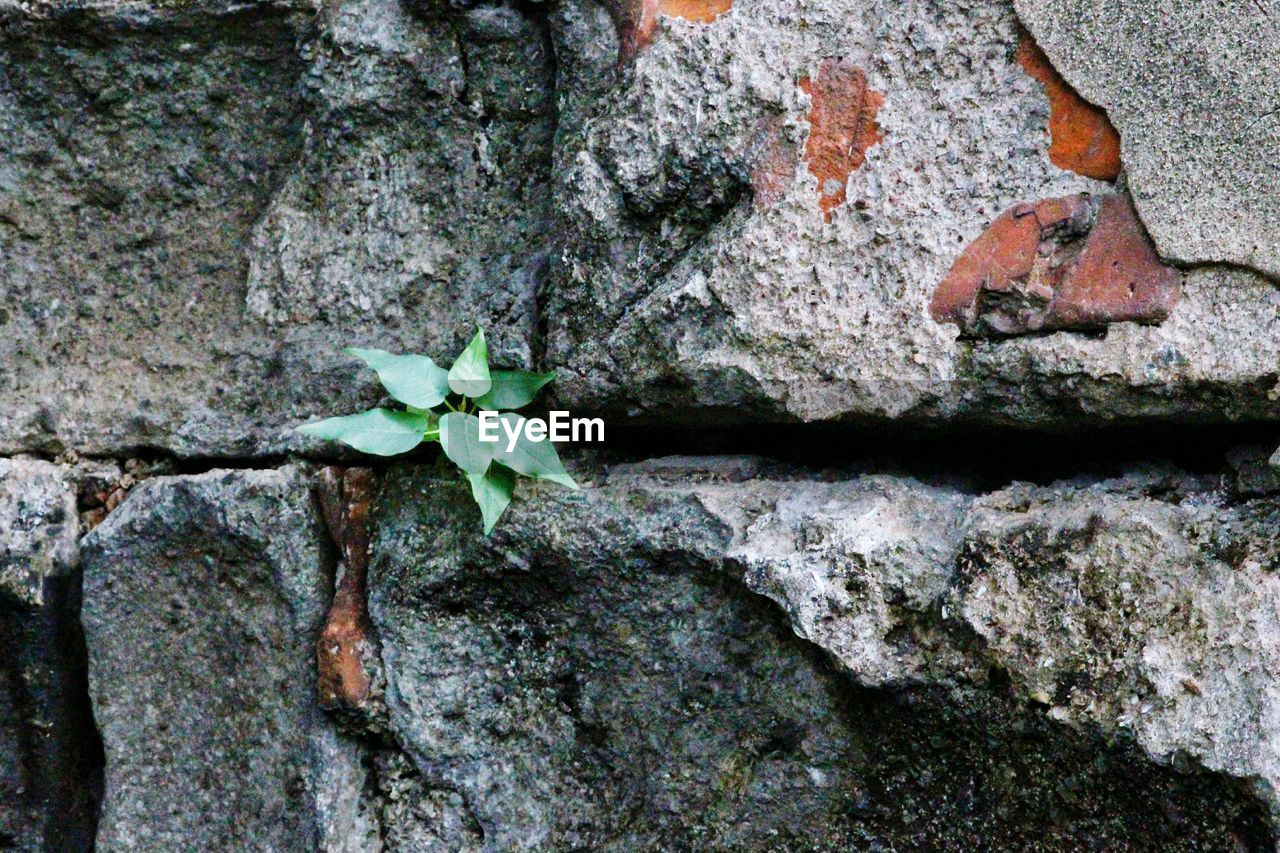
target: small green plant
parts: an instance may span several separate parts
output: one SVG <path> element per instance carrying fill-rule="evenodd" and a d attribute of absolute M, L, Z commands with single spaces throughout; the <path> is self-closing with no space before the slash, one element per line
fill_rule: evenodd
<path fill-rule="evenodd" d="M 345 350 L 371 367 L 390 396 L 404 405 L 405 409 L 376 408 L 357 414 L 330 418 L 298 427 L 297 431 L 322 438 L 341 441 L 364 453 L 389 456 L 407 452 L 425 441 L 439 441 L 445 456 L 466 474 L 483 518 L 485 533 L 490 533 L 511 501 L 517 474 L 552 481 L 574 489 L 579 488 L 562 466 L 552 441 L 530 441 L 523 432 L 513 441 L 481 441 L 479 412 L 492 411 L 515 428 L 522 417 L 513 411 L 529 404 L 544 386 L 555 378 L 555 372 L 490 369 L 484 331 L 480 329 L 448 371 L 426 356 L 413 354 L 397 355 L 383 350 L 352 348 Z"/>

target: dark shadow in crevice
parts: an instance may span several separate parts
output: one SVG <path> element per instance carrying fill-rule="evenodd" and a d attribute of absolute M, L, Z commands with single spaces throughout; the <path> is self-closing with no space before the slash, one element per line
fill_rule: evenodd
<path fill-rule="evenodd" d="M 933 425 L 915 423 L 817 424 L 757 424 L 723 428 L 619 426 L 607 420 L 604 443 L 559 445 L 560 454 L 572 466 L 573 460 L 617 464 L 671 456 L 753 455 L 818 475 L 847 476 L 870 472 L 910 476 L 925 482 L 952 484 L 976 491 L 992 490 L 1016 481 L 1044 484 L 1071 478 L 1105 479 L 1151 465 L 1173 466 L 1189 474 L 1216 475 L 1231 472 L 1227 453 L 1240 447 L 1280 448 L 1280 423 L 1248 422 L 1228 425 L 1124 424 L 1060 431 L 1000 427 L 964 422 Z M 270 469 L 294 462 L 322 464 L 357 463 L 379 471 L 440 460 L 439 446 L 429 442 L 408 453 L 388 458 L 363 456 L 335 442 L 324 453 L 238 457 L 175 457 L 157 448 L 139 448 L 129 455 L 155 474 L 197 475 L 215 469 Z"/>
<path fill-rule="evenodd" d="M 829 424 L 759 425 L 724 428 L 686 429 L 609 426 L 603 445 L 582 445 L 603 450 L 605 458 L 626 461 L 673 455 L 758 455 L 803 468 L 854 473 L 865 471 L 902 474 L 926 481 L 963 484 L 978 490 L 996 489 L 1015 480 L 1042 484 L 1075 477 L 1107 478 L 1146 464 L 1171 464 L 1189 473 L 1216 474 L 1227 469 L 1226 452 L 1242 445 L 1280 446 L 1280 424 L 1246 423 L 1218 426 L 1133 424 L 1051 431 L 959 423 L 936 426 L 900 423 L 875 425 Z"/>
<path fill-rule="evenodd" d="M 20 773 L 24 786 L 23 807 L 29 816 L 28 831 L 39 836 L 41 849 L 63 851 L 92 851 L 103 793 L 104 751 L 95 723 L 88 691 L 87 653 L 80 621 L 80 579 L 79 574 L 45 579 L 42 605 L 34 608 L 0 600 L 0 645 L 9 651 L 0 657 L 7 695 L 12 699 L 17 720 Z"/>

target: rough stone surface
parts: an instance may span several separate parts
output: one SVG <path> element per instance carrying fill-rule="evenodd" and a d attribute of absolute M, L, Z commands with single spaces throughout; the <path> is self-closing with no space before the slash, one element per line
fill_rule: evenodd
<path fill-rule="evenodd" d="M 335 838 L 344 844 L 333 849 L 360 849 L 372 827 L 363 825 L 357 808 L 364 777 L 355 745 L 340 739 L 318 708 L 313 647 L 331 590 L 332 561 L 306 479 L 297 469 L 212 472 L 203 475 L 154 478 L 135 488 L 126 501 L 84 539 L 84 621 L 89 650 L 89 681 L 96 720 L 104 739 L 107 769 L 98 844 L 103 849 L 156 849 L 196 846 L 205 849 L 316 849 Z"/>
<path fill-rule="evenodd" d="M 1279 813 L 1280 754 L 1273 743 L 1280 700 L 1274 688 L 1280 663 L 1275 654 L 1280 628 L 1276 499 L 1219 487 L 1216 478 L 1198 478 L 1173 469 L 1155 469 L 1108 481 L 1012 487 L 973 500 L 960 522 L 945 517 L 927 520 L 902 496 L 879 508 L 858 500 L 826 501 L 821 512 L 805 516 L 781 501 L 770 515 L 755 507 L 738 553 L 749 553 L 802 634 L 816 641 L 865 681 L 867 662 L 888 656 L 902 668 L 891 679 L 973 679 L 973 666 L 991 665 L 1009 674 L 1014 692 L 1047 707 L 1052 719 L 1126 731 L 1158 762 L 1184 756 L 1253 784 L 1274 813 Z M 841 571 L 841 540 L 824 534 L 823 514 L 893 554 L 888 564 L 872 559 L 863 540 L 852 570 Z M 827 574 L 780 559 L 776 539 L 759 534 L 779 527 L 803 543 L 816 538 Z M 844 594 L 833 593 L 832 574 L 844 580 Z M 982 641 L 975 649 L 966 642 L 969 631 Z"/>
<path fill-rule="evenodd" d="M 1124 164 L 1137 207 L 1162 256 L 1184 263 L 1224 262 L 1253 268 L 1280 278 L 1280 195 L 1275 189 L 1280 167 L 1280 64 L 1274 60 L 1280 48 L 1279 11 L 1267 0 L 1224 5 L 1188 0 L 1081 2 L 1077 0 L 1015 0 L 1019 14 L 1055 67 L 1087 100 L 1105 109 L 1121 134 Z"/>
<path fill-rule="evenodd" d="M 962 418 L 1044 424 L 1107 418 L 1276 418 L 1277 402 L 1260 389 L 1275 385 L 1276 291 L 1262 277 L 1210 268 L 1186 273 L 1177 307 L 1164 300 L 1136 326 L 1134 311 L 1103 312 L 1088 324 L 1106 332 L 1040 334 L 1034 341 L 975 342 L 927 316 L 932 293 L 962 253 L 1000 213 L 1022 202 L 1111 189 L 1051 163 L 1047 131 L 1051 108 L 1043 86 L 1018 63 L 1019 28 L 1008 6 L 998 3 L 795 4 L 781 0 L 735 6 L 706 25 L 659 16 L 652 43 L 619 69 L 613 51 L 599 47 L 613 32 L 607 14 L 565 5 L 553 12 L 561 99 L 554 212 L 565 245 L 547 297 L 547 363 L 562 370 L 557 392 L 566 404 L 654 422 L 673 414 L 709 422 Z M 804 162 L 815 102 L 800 85 L 834 57 L 865 72 L 868 88 L 885 98 L 875 115 L 880 140 L 830 198 Z M 824 212 L 822 199 L 845 198 Z"/>
<path fill-rule="evenodd" d="M 357 343 L 452 356 L 476 322 L 486 325 L 496 362 L 559 368 L 562 403 L 650 421 L 676 410 L 705 422 L 983 419 L 1042 425 L 1116 418 L 1277 419 L 1275 342 L 1280 336 L 1275 287 L 1260 277 L 1213 267 L 1189 271 L 1172 312 L 1114 310 L 1032 342 L 978 342 L 928 315 L 932 291 L 990 222 L 1020 202 L 1115 189 L 1062 166 L 1063 89 L 1027 72 L 1021 27 L 1009 2 L 764 2 L 465 3 L 349 0 L 328 4 L 7 3 L 0 8 L 0 254 L 0 390 L 0 452 L 171 453 L 194 458 L 331 451 L 289 429 L 312 416 L 357 409 L 377 399 L 372 378 L 339 350 Z M 1229 62 L 1165 85 L 1215 16 L 1187 23 L 1188 2 L 1113 52 L 1107 26 L 1082 32 L 1068 5 L 1028 3 L 1024 13 L 1053 64 L 1090 100 L 1115 79 L 1133 98 L 1106 98 L 1133 153 L 1126 184 L 1163 258 L 1232 261 L 1265 270 L 1273 210 L 1268 50 L 1251 12 L 1215 30 L 1206 44 L 1240 43 Z M 1161 57 L 1150 81 L 1123 83 L 1146 55 Z M 1116 33 L 1143 16 L 1121 3 Z"/>
<path fill-rule="evenodd" d="M 899 478 L 874 476 L 854 481 L 828 484 L 769 481 L 751 484 L 751 497 L 742 501 L 732 488 L 707 490 L 698 497 L 717 517 L 727 520 L 739 534 L 725 556 L 740 568 L 748 587 L 774 600 L 787 614 L 796 633 L 832 653 L 866 686 L 898 685 L 916 680 L 928 669 L 962 665 L 930 629 L 911 614 L 930 611 L 948 587 L 960 543 L 960 526 L 968 500 L 964 495 Z"/>
<path fill-rule="evenodd" d="M 890 474 L 814 476 L 753 458 L 703 457 L 578 469 L 584 492 L 524 487 L 496 534 L 486 539 L 457 479 L 415 469 L 392 470 L 376 509 L 368 600 L 385 682 L 383 730 L 397 746 L 349 740 L 320 712 L 311 650 L 333 585 L 334 556 L 302 470 L 226 471 L 144 480 L 86 539 L 83 552 L 91 692 L 107 751 L 106 789 L 98 842 L 109 849 L 152 849 L 177 844 L 335 850 L 700 844 L 723 845 L 1131 845 L 1138 838 L 1158 843 L 1271 845 L 1280 757 L 1272 748 L 1279 601 L 1276 493 L 1249 481 L 1152 467 L 1114 479 L 1011 486 L 985 494 Z M 1264 456 L 1245 447 L 1230 456 L 1237 472 Z M 59 483 L 55 465 L 22 463 Z"/>
<path fill-rule="evenodd" d="M 1270 461 L 1270 457 L 1277 450 L 1268 445 L 1255 445 L 1236 447 L 1228 455 L 1228 461 L 1235 474 L 1234 486 L 1237 493 L 1251 497 L 1270 495 L 1280 492 L 1280 472 Z"/>
<path fill-rule="evenodd" d="M 558 0 L 0 0 L 0 849 L 494 850 L 499 849 L 1274 849 L 1280 822 L 1280 451 L 1270 430 L 1280 419 L 1280 64 L 1273 1 L 1117 0 Z M 355 454 L 293 432 L 295 424 L 375 404 L 382 392 L 343 347 L 360 344 L 450 358 L 481 323 L 495 364 L 558 370 L 552 405 L 606 418 L 613 445 L 598 456 L 566 454 L 584 491 L 524 486 L 490 539 L 459 479 L 416 467 L 435 451 L 337 473 Z M 787 465 L 750 457 L 649 458 L 680 449 L 777 452 Z M 888 462 L 860 441 L 898 443 Z M 1162 447 L 1181 461 L 1137 466 Z"/>
<path fill-rule="evenodd" d="M 63 468 L 41 461 L 0 459 L 0 646 L 4 651 L 0 663 L 0 849 L 38 850 L 84 850 L 92 846 L 96 805 L 101 783 L 101 752 L 84 690 L 85 651 L 77 616 L 79 605 L 79 564 L 75 494 Z"/>
<path fill-rule="evenodd" d="M 0 528 L 5 532 L 0 553 L 0 595 L 9 603 L 34 609 L 45 605 L 49 596 L 46 587 L 57 583 L 74 574 L 78 567 L 77 534 L 77 512 L 75 495 L 58 466 L 38 461 L 0 459 Z"/>
<path fill-rule="evenodd" d="M 74 450 L 104 455 L 154 447 L 192 457 L 255 455 L 304 446 L 289 429 L 315 412 L 353 410 L 377 398 L 372 382 L 340 348 L 362 344 L 454 355 L 480 321 L 488 330 L 495 360 L 516 367 L 530 362 L 534 294 L 547 266 L 543 203 L 549 192 L 552 58 L 539 20 L 502 5 L 446 14 L 444 5 L 389 2 L 332 3 L 317 17 L 303 5 L 5 4 L 0 13 L 0 253 L 0 384 L 7 402 L 0 414 L 0 452 Z"/>
<path fill-rule="evenodd" d="M 526 365 L 531 359 L 535 291 L 547 264 L 545 205 L 548 196 L 554 64 L 544 24 L 511 6 L 496 3 L 453 14 L 442 4 L 358 0 L 332 5 L 320 18 L 321 35 L 305 47 L 303 149 L 255 232 L 248 277 L 247 309 L 280 333 L 317 324 L 330 339 L 355 317 L 365 321 L 361 334 L 386 336 L 388 329 L 401 329 L 405 342 L 445 356 L 454 354 L 480 321 L 487 325 L 493 355 Z"/>
<path fill-rule="evenodd" d="M 428 786 L 461 793 L 467 819 L 495 847 L 884 844 L 978 845 L 1179 843 L 1269 845 L 1266 809 L 1245 792 L 1275 769 L 1265 745 L 1271 656 L 1255 643 L 1277 627 L 1260 563 L 1223 587 L 1228 565 L 1216 564 L 1208 543 L 1257 563 L 1272 504 L 1197 509 L 1199 484 L 1175 474 L 1034 491 L 1019 487 L 982 497 L 883 475 L 823 484 L 743 460 L 708 459 L 595 471 L 584 494 L 525 490 L 492 540 L 480 535 L 478 517 L 451 496 L 459 487 L 428 474 L 399 474 L 388 487 L 372 568 L 371 610 L 383 641 L 391 725 Z M 1127 510 L 1166 518 L 1199 515 L 1220 533 L 1156 556 L 1095 548 L 1069 535 L 1054 540 L 1056 519 Z M 1076 605 L 1070 591 L 1088 559 L 1135 587 L 1205 604 L 1181 617 L 1130 624 L 1150 601 L 1133 599 L 1132 610 L 1096 610 L 1090 622 L 1047 637 L 1035 613 L 1065 618 Z M 1063 548 L 1053 560 L 1017 569 L 1035 575 L 1018 587 L 997 561 L 1007 528 L 1015 545 L 1039 534 Z M 1101 708 L 1096 716 L 1079 715 L 1077 734 L 1049 722 L 1069 715 L 1040 707 L 1073 686 Z M 1188 590 L 1171 589 L 1170 577 L 1200 559 L 1210 572 Z M 1022 643 L 1067 643 L 1048 673 Z M 1134 728 L 1121 709 L 1137 714 L 1158 690 L 1168 709 Z M 1177 770 L 1139 759 L 1136 743 L 1163 762 L 1176 752 L 1193 760 Z M 1073 751 L 1086 742 L 1100 763 L 1085 775 Z M 1100 673 L 1062 688 L 1053 676 L 1092 667 Z M 781 625 L 780 618 L 827 653 L 842 675 Z M 1062 775 L 1026 771 L 1055 754 Z M 1258 603 L 1231 618 L 1221 606 L 1230 599 Z M 1101 646 L 1079 641 L 1091 625 L 1105 626 Z M 1011 725 L 1023 732 L 1016 748 L 995 733 Z M 1219 685 L 1220 670 L 1257 674 Z M 1136 791 L 1179 802 L 1170 812 Z M 991 811 L 989 797 L 1013 796 L 1009 807 Z M 1017 501 L 1038 494 L 1044 515 Z M 1197 761 L 1228 774 L 1211 782 Z M 1196 624 L 1211 609 L 1224 623 Z M 1132 517 L 1114 538 L 1145 524 Z M 1177 679 L 1200 678 L 1200 695 Z M 998 612 L 1010 636 L 988 624 Z M 1268 784 L 1251 789 L 1272 804 Z M 746 592 L 762 590 L 781 610 Z"/>
<path fill-rule="evenodd" d="M 1274 811 L 1279 812 L 1280 753 L 1275 738 L 1280 699 L 1275 687 L 1280 666 L 1280 586 L 1276 528 L 1280 507 L 1272 498 L 1224 508 L 1215 494 L 1188 488 L 1166 472 L 1145 482 L 1102 483 L 1092 487 L 1012 488 L 979 501 L 970 520 L 957 605 L 964 619 L 985 642 L 991 661 L 1008 671 L 1017 690 L 1049 706 L 1051 718 L 1129 730 L 1147 752 L 1161 761 L 1188 754 L 1207 767 L 1253 782 Z"/>

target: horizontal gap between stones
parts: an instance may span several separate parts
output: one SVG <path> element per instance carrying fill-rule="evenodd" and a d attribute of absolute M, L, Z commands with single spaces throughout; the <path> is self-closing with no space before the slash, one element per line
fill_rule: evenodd
<path fill-rule="evenodd" d="M 804 469 L 832 471 L 898 473 L 927 481 L 949 481 L 982 491 L 1000 488 L 1016 480 L 1043 484 L 1079 476 L 1106 478 L 1144 464 L 1169 464 L 1193 473 L 1216 473 L 1227 468 L 1227 452 L 1237 447 L 1255 445 L 1269 453 L 1280 445 L 1280 424 L 1251 422 L 1225 425 L 1126 424 L 1047 430 L 960 423 L 941 425 L 913 424 L 850 425 L 828 424 L 759 425 L 691 431 L 653 428 L 615 427 L 606 434 L 606 454 L 627 462 L 669 455 L 759 455 Z"/>
<path fill-rule="evenodd" d="M 1038 429 L 959 422 L 940 424 L 885 422 L 874 424 L 756 424 L 731 427 L 681 428 L 607 425 L 604 443 L 560 447 L 571 468 L 576 457 L 612 465 L 670 456 L 752 455 L 774 460 L 803 471 L 856 473 L 894 473 L 934 482 L 950 482 L 985 491 L 1016 481 L 1043 483 L 1075 477 L 1106 478 L 1144 464 L 1168 464 L 1193 473 L 1211 474 L 1228 468 L 1227 452 L 1245 445 L 1269 452 L 1280 446 L 1280 423 L 1248 422 L 1221 425 L 1132 423 L 1070 428 Z M 335 448 L 333 453 L 181 456 L 156 448 L 134 449 L 107 455 L 79 454 L 80 460 L 123 465 L 127 459 L 138 459 L 155 475 L 194 475 L 221 469 L 239 470 L 270 469 L 297 462 L 315 465 L 360 465 L 380 469 L 433 463 L 439 456 L 438 446 L 432 444 L 392 458 L 371 457 Z M 65 457 L 35 451 L 0 455 L 4 458 L 24 457 L 67 462 Z"/>

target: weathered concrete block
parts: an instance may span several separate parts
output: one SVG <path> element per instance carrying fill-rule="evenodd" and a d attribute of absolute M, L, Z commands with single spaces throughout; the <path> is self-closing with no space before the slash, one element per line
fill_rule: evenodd
<path fill-rule="evenodd" d="M 779 1 L 738 5 L 704 23 L 657 15 L 652 38 L 615 72 L 616 57 L 591 46 L 611 33 L 607 23 L 569 6 L 558 11 L 555 26 L 563 94 L 555 212 L 566 246 L 548 292 L 548 363 L 564 370 L 558 388 L 564 402 L 655 422 L 674 413 L 711 422 L 961 418 L 1043 424 L 1106 418 L 1277 418 L 1280 407 L 1258 388 L 1274 381 L 1274 345 L 1280 323 L 1275 288 L 1260 276 L 1222 269 L 1178 270 L 1158 262 L 1137 217 L 1105 217 L 1084 248 L 1070 245 L 1047 261 L 1076 275 L 1026 298 L 1021 317 L 997 323 L 1012 340 L 976 341 L 927 309 L 950 272 L 1002 212 L 1079 192 L 1108 197 L 1126 187 L 1087 177 L 1115 179 L 1118 163 L 1088 165 L 1087 150 L 1104 120 L 1050 76 L 1052 68 L 1030 63 L 1024 35 L 1008 3 L 793 4 Z M 1179 120 L 1175 98 L 1144 95 L 1141 121 L 1179 135 L 1217 124 Z M 1250 222 L 1266 216 L 1265 154 L 1248 166 Z M 1078 138 L 1062 140 L 1067 107 L 1095 116 L 1095 131 L 1071 125 Z M 1127 184 L 1146 222 L 1150 179 Z M 1105 54 L 1112 31 L 1102 25 L 1089 50 Z M 1139 69 L 1141 53 L 1125 50 L 1107 58 Z M 1235 192 L 1227 170 L 1212 192 L 1225 201 Z M 1246 222 L 1217 206 L 1202 208 L 1219 222 Z M 1159 252 L 1178 261 L 1193 258 L 1172 249 L 1156 234 Z M 813 87 L 838 56 L 844 73 Z M 849 121 L 832 120 L 831 103 L 848 104 Z M 1217 9 L 1195 24 L 1197 33 L 1228 13 Z M 1161 68 L 1183 68 L 1176 52 L 1161 55 Z M 1275 150 L 1257 138 L 1252 150 Z M 1185 73 L 1178 87 L 1198 85 Z"/>
<path fill-rule="evenodd" d="M 145 481 L 84 540 L 85 628 L 88 643 L 90 689 L 106 752 L 106 781 L 98 843 L 106 849 L 261 848 L 284 850 L 361 849 L 371 831 L 358 808 L 364 777 L 355 745 L 340 739 L 319 708 L 315 692 L 314 644 L 331 591 L 332 562 L 305 475 L 295 468 L 259 471 L 214 471 L 200 476 L 162 477 Z"/>
<path fill-rule="evenodd" d="M 1045 425 L 1115 418 L 1280 419 L 1273 394 L 1280 307 L 1273 284 L 1244 269 L 1175 270 L 1147 256 L 1145 225 L 1165 261 L 1225 261 L 1265 272 L 1274 216 L 1268 46 L 1258 15 L 1198 15 L 1196 3 L 1173 4 L 1170 21 L 1109 52 L 1106 40 L 1144 27 L 1141 9 L 1128 3 L 1103 27 L 1067 2 L 1022 4 L 1046 58 L 1032 48 L 1009 1 L 813 3 L 566 2 L 547 10 L 510 4 L 346 0 L 337 4 L 9 4 L 1 7 L 0 214 L 6 274 L 0 278 L 0 378 L 10 403 L 0 415 L 0 452 L 79 450 L 101 456 L 151 447 L 185 456 L 256 456 L 316 448 L 289 430 L 312 415 L 359 409 L 379 393 L 339 349 L 360 344 L 449 356 L 481 322 L 503 364 L 560 368 L 559 397 L 574 407 L 650 421 L 674 412 L 708 422 L 980 419 Z M 1080 274 L 1028 296 L 1033 304 L 989 342 L 928 310 L 948 274 L 1005 210 L 1081 193 L 1131 199 L 1139 215 L 1049 256 Z M 1242 45 L 1211 82 L 1183 72 L 1187 51 L 1224 40 Z M 1117 111 L 1128 167 L 1120 177 L 1106 111 Z M 1139 252 L 1094 251 L 1109 239 Z M 1162 57 L 1140 81 L 1145 56 Z"/>
<path fill-rule="evenodd" d="M 1280 112 L 1273 96 L 1280 85 L 1280 65 L 1273 59 L 1280 47 L 1274 12 L 1263 0 L 1230 7 L 1192 0 L 1165 0 L 1156 6 L 1134 0 L 1114 0 L 1101 4 L 1062 0 L 1016 0 L 1017 11 L 1057 69 L 1085 98 L 1106 110 L 1121 135 L 1124 164 L 1137 209 L 1162 255 L 1180 263 L 1220 262 L 1253 268 L 1273 278 L 1280 277 L 1280 198 L 1275 188 L 1280 165 Z"/>
<path fill-rule="evenodd" d="M 975 545 L 992 524 L 1027 522 L 1013 491 L 979 499 L 959 491 L 881 475 L 823 483 L 748 459 L 671 460 L 575 473 L 588 486 L 581 494 L 524 488 L 492 538 L 485 538 L 457 483 L 427 473 L 399 472 L 387 484 L 371 568 L 371 611 L 382 645 L 391 726 L 428 787 L 461 793 L 465 821 L 497 847 L 723 845 L 848 843 L 999 845 L 1103 843 L 1124 846 L 1139 838 L 1220 839 L 1232 833 L 1246 844 L 1271 844 L 1266 808 L 1247 788 L 1261 766 L 1224 763 L 1169 715 L 1156 725 L 1166 739 L 1223 776 L 1190 765 L 1177 772 L 1140 758 L 1139 744 L 1162 762 L 1170 755 L 1159 741 L 1098 720 L 1074 729 L 1053 725 L 1015 657 L 976 640 L 984 575 Z M 1180 648 L 1235 655 L 1232 672 L 1260 668 L 1257 680 L 1221 697 L 1220 711 L 1246 715 L 1266 702 L 1270 654 L 1166 622 L 1134 630 L 1134 648 L 1176 634 Z M 1137 478 L 1092 490 L 1045 490 L 1046 504 L 1106 506 L 1108 493 L 1145 485 Z M 1037 609 L 1009 588 L 986 582 L 987 597 L 1030 620 Z M 1266 619 L 1266 589 L 1241 576 L 1232 594 L 1260 601 L 1250 620 Z M 1076 642 L 1072 652 L 1103 668 L 1107 650 Z M 1126 703 L 1130 685 L 1097 681 L 1109 702 Z M 1114 570 L 1158 576 L 1163 569 L 1137 561 Z M 1238 730 L 1265 754 L 1264 728 Z M 1008 725 L 1030 734 L 1016 744 L 999 741 Z M 1016 792 L 996 779 L 1006 772 L 1020 778 Z M 1092 755 L 1092 775 L 1079 771 L 1083 754 Z M 917 814 L 910 804 L 918 795 L 931 814 Z M 1063 773 L 1027 770 L 1042 761 Z M 987 795 L 1013 798 L 994 810 Z M 1206 516 L 1225 527 L 1231 513 Z M 1191 553 L 1170 555 L 1168 569 Z"/>
<path fill-rule="evenodd" d="M 188 456 L 258 456 L 306 446 L 290 429 L 313 413 L 358 409 L 376 399 L 375 385 L 340 349 L 363 344 L 449 356 L 483 323 L 498 363 L 530 365 L 536 291 L 546 271 L 544 204 L 549 192 L 553 65 L 543 26 L 510 8 L 454 15 L 432 5 L 415 11 L 394 0 L 332 4 L 321 14 L 310 4 L 10 4 L 0 8 L 0 251 L 0 382 L 7 402 L 0 414 L 0 453 L 70 449 L 113 456 L 151 447 Z"/>

